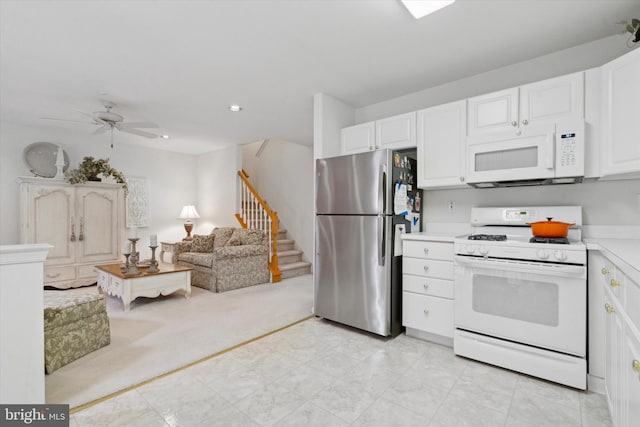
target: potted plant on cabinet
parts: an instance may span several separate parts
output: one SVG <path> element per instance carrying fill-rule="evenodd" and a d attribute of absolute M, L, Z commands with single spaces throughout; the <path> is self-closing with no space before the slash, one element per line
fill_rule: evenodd
<path fill-rule="evenodd" d="M 78 168 L 65 172 L 65 180 L 71 184 L 75 184 L 84 183 L 88 181 L 102 181 L 103 178 L 113 177 L 117 183 L 123 184 L 123 187 L 126 195 L 128 189 L 125 177 L 122 173 L 110 166 L 109 159 L 95 159 L 90 156 L 84 157 Z"/>

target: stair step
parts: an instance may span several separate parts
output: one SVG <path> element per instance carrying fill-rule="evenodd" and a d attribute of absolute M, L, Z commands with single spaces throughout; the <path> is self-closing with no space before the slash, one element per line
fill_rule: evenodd
<path fill-rule="evenodd" d="M 302 251 L 293 249 L 295 250 L 291 250 L 279 251 L 277 252 L 278 258 L 278 264 L 281 268 L 284 265 L 293 263 L 298 262 L 302 260 Z"/>
<path fill-rule="evenodd" d="M 285 279 L 302 275 L 306 274 L 310 274 L 311 270 L 311 264 L 308 262 L 301 261 L 299 262 L 291 263 L 280 267 L 281 274 L 281 278 Z"/>
<path fill-rule="evenodd" d="M 277 250 L 280 251 L 293 250 L 295 241 L 291 239 L 277 239 Z"/>
<path fill-rule="evenodd" d="M 278 230 L 277 237 L 279 240 L 282 239 L 286 239 L 287 231 L 286 229 L 280 228 Z"/>

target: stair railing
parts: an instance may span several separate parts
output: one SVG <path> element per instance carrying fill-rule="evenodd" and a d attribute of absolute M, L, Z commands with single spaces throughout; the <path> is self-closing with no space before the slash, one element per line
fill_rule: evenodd
<path fill-rule="evenodd" d="M 267 233 L 269 240 L 269 268 L 273 283 L 281 281 L 281 273 L 278 265 L 277 248 L 278 218 L 277 212 L 271 210 L 266 203 L 251 184 L 248 179 L 248 174 L 243 169 L 238 172 L 241 195 L 241 212 L 234 214 L 243 228 L 256 229 L 261 230 Z"/>

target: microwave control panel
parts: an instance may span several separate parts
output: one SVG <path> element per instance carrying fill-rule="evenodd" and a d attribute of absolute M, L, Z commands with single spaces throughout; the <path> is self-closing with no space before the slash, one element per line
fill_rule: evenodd
<path fill-rule="evenodd" d="M 565 177 L 580 176 L 584 175 L 584 136 L 585 132 L 584 127 L 584 122 L 579 123 L 581 124 L 571 127 L 562 127 L 558 126 L 556 130 L 556 160 L 555 164 L 556 168 L 556 177 Z"/>

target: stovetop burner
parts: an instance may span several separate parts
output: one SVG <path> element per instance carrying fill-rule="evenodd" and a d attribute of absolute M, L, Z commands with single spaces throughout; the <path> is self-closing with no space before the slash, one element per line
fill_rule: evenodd
<path fill-rule="evenodd" d="M 531 243 L 540 243 L 561 244 L 570 244 L 569 240 L 565 237 L 538 237 L 534 236 L 528 241 Z"/>
<path fill-rule="evenodd" d="M 500 235 L 480 234 L 474 234 L 468 236 L 468 240 L 477 240 L 498 241 L 506 241 L 508 236 L 504 235 Z"/>

